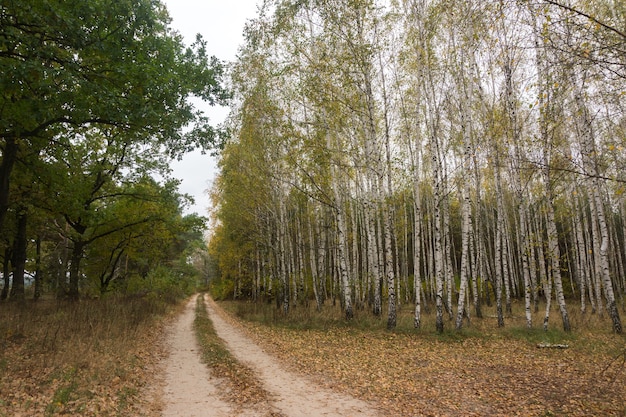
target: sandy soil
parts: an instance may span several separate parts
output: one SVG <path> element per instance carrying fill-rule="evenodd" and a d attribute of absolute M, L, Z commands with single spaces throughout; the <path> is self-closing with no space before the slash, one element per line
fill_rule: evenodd
<path fill-rule="evenodd" d="M 275 358 L 266 353 L 249 338 L 222 318 L 220 308 L 207 296 L 207 310 L 217 333 L 226 343 L 228 348 L 237 359 L 251 368 L 263 384 L 266 390 L 274 396 L 274 407 L 283 415 L 291 417 L 321 416 L 364 417 L 376 416 L 372 406 L 365 402 L 350 396 L 330 391 L 315 384 L 307 378 L 285 369 Z"/>
<path fill-rule="evenodd" d="M 221 417 L 232 416 L 234 411 L 230 404 L 219 399 L 219 380 L 212 378 L 208 369 L 201 361 L 198 347 L 193 328 L 195 296 L 187 304 L 183 313 L 167 333 L 169 355 L 165 362 L 165 385 L 163 391 L 163 417 L 206 417 L 210 416 Z"/>
<path fill-rule="evenodd" d="M 221 315 L 225 313 L 207 296 L 207 310 L 219 337 L 223 339 L 234 357 L 251 368 L 264 387 L 272 395 L 271 414 L 267 410 L 240 410 L 220 397 L 220 380 L 211 376 L 210 370 L 201 362 L 199 350 L 192 327 L 196 300 L 193 296 L 186 306 L 184 312 L 172 326 L 168 333 L 168 348 L 169 354 L 164 364 L 163 403 L 163 417 L 245 416 L 249 417 L 275 415 L 290 417 L 324 416 L 329 417 L 373 417 L 377 415 L 372 406 L 358 399 L 320 387 L 305 377 L 285 369 L 279 361 L 265 352 L 241 331 L 228 323 Z"/>

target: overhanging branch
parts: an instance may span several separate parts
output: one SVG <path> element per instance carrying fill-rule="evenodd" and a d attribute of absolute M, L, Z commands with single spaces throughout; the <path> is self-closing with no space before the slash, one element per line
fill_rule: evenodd
<path fill-rule="evenodd" d="M 571 12 L 580 16 L 582 16 L 599 25 L 604 28 L 617 34 L 621 37 L 626 41 L 626 33 L 623 32 L 614 27 L 609 25 L 586 13 L 574 8 L 570 6 L 565 5 L 553 0 L 543 0 L 547 3 L 563 9 Z"/>

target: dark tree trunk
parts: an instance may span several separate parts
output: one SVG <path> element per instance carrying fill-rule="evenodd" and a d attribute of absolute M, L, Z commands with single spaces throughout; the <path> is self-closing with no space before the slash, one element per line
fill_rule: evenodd
<path fill-rule="evenodd" d="M 25 296 L 24 291 L 24 286 L 25 266 L 27 255 L 27 240 L 26 231 L 28 216 L 26 209 L 21 209 L 18 214 L 17 221 L 17 232 L 14 243 L 13 256 L 12 260 L 13 268 L 13 283 L 10 294 L 10 300 L 23 301 Z"/>
<path fill-rule="evenodd" d="M 36 259 L 35 257 L 36 266 L 34 280 L 34 293 L 33 297 L 35 301 L 39 299 L 41 295 L 42 278 L 41 277 L 41 238 L 39 235 L 36 240 Z"/>
<path fill-rule="evenodd" d="M 10 267 L 10 263 L 12 254 L 12 250 L 9 245 L 5 250 L 3 262 L 3 274 L 4 284 L 2 290 L 0 294 L 0 300 L 6 300 L 8 296 L 9 292 L 10 284 L 10 273 L 11 275 Z"/>
<path fill-rule="evenodd" d="M 7 138 L 5 141 L 5 146 L 2 150 L 2 158 L 0 164 L 0 235 L 2 235 L 4 222 L 9 205 L 9 193 L 10 175 L 13 169 L 14 164 L 17 159 L 18 147 L 16 140 L 13 138 Z"/>
<path fill-rule="evenodd" d="M 116 271 L 122 256 L 124 254 L 124 250 L 120 250 L 117 255 L 111 255 L 111 259 L 113 259 L 109 273 L 105 270 L 100 277 L 100 291 L 103 296 L 108 290 L 109 284 L 117 277 Z"/>
<path fill-rule="evenodd" d="M 80 267 L 80 263 L 82 259 L 85 242 L 79 240 L 74 242 L 71 257 L 70 266 L 69 289 L 68 294 L 68 298 L 72 301 L 78 301 L 79 297 L 79 283 Z"/>

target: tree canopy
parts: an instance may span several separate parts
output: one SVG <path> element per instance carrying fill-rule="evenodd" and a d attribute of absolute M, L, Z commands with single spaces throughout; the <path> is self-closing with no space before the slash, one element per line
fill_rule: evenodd
<path fill-rule="evenodd" d="M 394 328 L 397 303 L 415 303 L 415 326 L 419 327 L 423 303 L 435 305 L 438 332 L 444 329 L 443 315 L 456 316 L 455 327 L 460 329 L 471 310 L 481 317 L 481 305 L 495 301 L 498 326 L 504 326 L 515 298 L 524 304 L 526 324 L 532 327 L 538 315 L 548 327 L 552 299 L 557 303 L 565 331 L 570 330 L 568 308 L 577 301 L 582 311 L 607 312 L 617 333 L 622 332 L 618 306 L 626 289 L 624 159 L 626 120 L 624 86 L 624 3 L 609 0 L 496 2 L 421 0 L 323 0 L 304 1 L 270 0 L 246 29 L 246 40 L 234 68 L 233 134 L 222 156 L 222 171 L 215 187 L 218 227 L 210 250 L 225 269 L 223 277 L 242 290 L 229 293 L 274 298 L 287 311 L 294 302 L 313 297 L 319 309 L 327 297 L 339 300 L 348 318 L 353 303 L 381 315 L 381 298 L 386 296 L 388 328 Z M 545 304 L 545 313 L 539 313 L 540 301 Z"/>
<path fill-rule="evenodd" d="M 46 223 L 39 230 L 26 229 L 29 236 L 44 235 L 52 245 L 73 254 L 60 262 L 69 269 L 69 295 L 78 298 L 78 282 L 85 277 L 80 262 L 91 243 L 101 239 L 103 247 L 89 248 L 91 254 L 109 248 L 112 263 L 119 265 L 122 249 L 131 247 L 129 239 L 141 235 L 147 247 L 153 243 L 137 228 L 167 224 L 171 234 L 184 225 L 182 210 L 185 200 L 169 177 L 168 161 L 194 149 L 212 149 L 220 146 L 223 134 L 192 104 L 191 97 L 197 97 L 212 105 L 225 103 L 230 95 L 223 85 L 224 67 L 218 59 L 207 55 L 205 41 L 199 35 L 193 45 L 185 46 L 181 36 L 171 28 L 167 10 L 161 2 L 149 0 L 95 1 L 66 1 L 30 0 L 26 2 L 6 0 L 0 3 L 0 233 L 6 248 L 5 263 L 16 263 L 8 257 L 27 249 L 15 250 L 14 238 L 21 233 L 9 223 Z M 110 273 L 111 265 L 103 265 L 99 275 Z M 90 259 L 90 269 L 98 263 Z M 155 242 L 163 238 L 155 233 Z M 37 221 L 44 216 L 49 222 Z M 164 178 L 157 182 L 149 178 Z"/>

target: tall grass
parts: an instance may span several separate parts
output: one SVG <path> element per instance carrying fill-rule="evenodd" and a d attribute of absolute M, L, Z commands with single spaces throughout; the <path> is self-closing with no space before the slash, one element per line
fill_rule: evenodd
<path fill-rule="evenodd" d="M 145 383 L 143 368 L 150 359 L 145 350 L 158 336 L 158 323 L 170 307 L 156 297 L 147 296 L 142 298 L 109 298 L 101 300 L 82 300 L 77 303 L 58 302 L 53 300 L 28 301 L 24 304 L 0 303 L 0 405 L 0 416 L 16 415 L 27 412 L 27 415 L 52 415 L 67 413 L 86 416 L 94 415 L 128 415 L 133 407 L 133 401 Z"/>
<path fill-rule="evenodd" d="M 436 334 L 434 308 L 423 307 L 420 329 L 414 329 L 414 307 L 411 303 L 399 306 L 396 333 L 416 334 L 421 336 L 453 341 L 469 337 L 490 338 L 513 338 L 525 340 L 531 343 L 569 343 L 580 337 L 590 337 L 594 334 L 612 334 L 611 322 L 605 313 L 603 317 L 589 312 L 582 314 L 576 307 L 570 307 L 569 314 L 573 329 L 570 333 L 563 332 L 561 317 L 557 308 L 552 308 L 547 332 L 543 330 L 543 320 L 545 313 L 545 305 L 540 304 L 538 313 L 533 312 L 533 327 L 529 329 L 526 325 L 523 301 L 514 300 L 512 307 L 512 314 L 505 316 L 505 328 L 498 328 L 495 307 L 483 306 L 483 318 L 474 317 L 470 310 L 470 318 L 466 318 L 460 331 L 455 330 L 455 320 L 444 313 L 444 334 Z M 356 309 L 353 320 L 346 321 L 339 305 L 328 303 L 317 312 L 314 303 L 300 304 L 290 310 L 286 315 L 273 304 L 244 301 L 221 301 L 220 305 L 233 314 L 245 320 L 260 323 L 264 325 L 294 329 L 328 330 L 334 328 L 346 328 L 363 331 L 386 332 L 386 309 L 381 316 L 376 317 L 366 308 Z"/>

